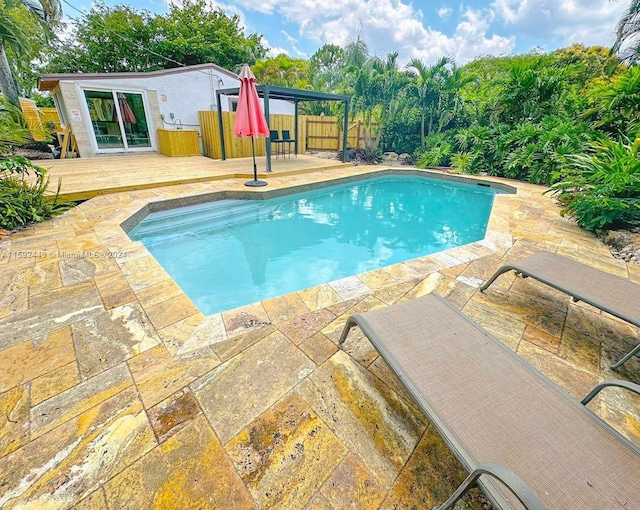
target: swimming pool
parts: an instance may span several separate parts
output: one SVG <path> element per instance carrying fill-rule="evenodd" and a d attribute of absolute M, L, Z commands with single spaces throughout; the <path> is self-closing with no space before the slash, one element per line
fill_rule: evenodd
<path fill-rule="evenodd" d="M 484 238 L 496 190 L 475 185 L 456 183 L 416 176 L 384 176 L 263 200 L 221 200 L 150 214 L 129 232 L 130 238 L 142 242 L 182 289 L 205 315 L 227 310 L 480 240 Z"/>

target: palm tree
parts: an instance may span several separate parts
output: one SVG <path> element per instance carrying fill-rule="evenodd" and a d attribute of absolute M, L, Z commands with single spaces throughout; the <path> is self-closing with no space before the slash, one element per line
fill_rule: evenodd
<path fill-rule="evenodd" d="M 616 27 L 616 40 L 612 48 L 612 52 L 619 52 L 622 46 L 625 42 L 629 42 L 630 46 L 624 60 L 636 61 L 640 59 L 640 0 L 631 0 L 630 5 L 619 21 Z"/>
<path fill-rule="evenodd" d="M 450 57 L 443 56 L 436 64 L 428 67 L 420 60 L 415 58 L 411 60 L 408 66 L 416 77 L 421 111 L 421 145 L 424 149 L 424 144 L 425 134 L 430 134 L 433 128 L 433 123 L 436 112 L 442 86 L 442 79 L 443 75 L 446 71 L 446 66 L 453 62 Z M 425 123 L 427 115 L 429 116 L 428 132 L 425 133 Z"/>
<path fill-rule="evenodd" d="M 349 40 L 344 49 L 344 56 L 345 66 L 363 67 L 370 57 L 368 46 L 365 40 L 361 36 L 360 31 L 357 36 L 356 40 Z"/>
<path fill-rule="evenodd" d="M 378 85 L 379 98 L 378 99 L 378 128 L 374 147 L 378 146 L 382 133 L 382 127 L 388 120 L 396 98 L 401 89 L 410 81 L 410 73 L 400 71 L 398 63 L 398 52 L 393 52 L 388 54 L 385 60 L 379 59 L 372 59 L 372 66 L 377 72 L 376 80 Z"/>
<path fill-rule="evenodd" d="M 450 123 L 456 119 L 464 108 L 464 102 L 459 92 L 467 85 L 475 81 L 475 77 L 469 74 L 465 74 L 462 68 L 454 66 L 453 68 L 443 73 L 443 81 L 438 104 L 438 132 L 440 132 Z"/>
<path fill-rule="evenodd" d="M 39 20 L 44 31 L 48 35 L 51 31 L 50 24 L 60 19 L 62 14 L 60 0 L 6 0 L 0 4 L 0 90 L 9 102 L 18 108 L 20 108 L 17 84 L 11 70 L 7 57 L 5 45 L 11 48 L 17 56 L 27 49 L 28 43 L 23 29 L 13 19 L 10 10 L 20 5 L 24 6 Z"/>
<path fill-rule="evenodd" d="M 366 147 L 371 148 L 372 144 L 371 138 L 374 109 L 381 103 L 381 84 L 374 60 L 370 60 L 361 67 L 355 69 L 354 75 L 353 92 L 353 114 L 362 113 L 364 118 L 365 132 L 365 143 Z"/>

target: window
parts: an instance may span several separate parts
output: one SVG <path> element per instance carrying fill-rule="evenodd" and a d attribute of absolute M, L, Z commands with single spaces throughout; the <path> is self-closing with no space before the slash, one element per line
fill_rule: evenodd
<path fill-rule="evenodd" d="M 151 143 L 142 94 L 115 91 L 83 90 L 97 144 L 99 149 L 116 149 L 151 148 Z"/>

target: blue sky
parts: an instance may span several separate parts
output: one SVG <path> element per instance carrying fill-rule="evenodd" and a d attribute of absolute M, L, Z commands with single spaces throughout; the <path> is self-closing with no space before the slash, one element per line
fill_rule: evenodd
<path fill-rule="evenodd" d="M 401 63 L 415 57 L 431 64 L 443 55 L 453 56 L 460 65 L 482 54 L 500 55 L 526 52 L 537 47 L 547 51 L 579 42 L 589 45 L 608 45 L 612 43 L 615 24 L 629 4 L 629 0 L 471 0 L 465 2 L 438 0 L 259 0 L 212 0 L 213 5 L 240 16 L 247 33 L 257 32 L 262 35 L 272 54 L 284 52 L 294 57 L 308 58 L 324 43 L 344 44 L 361 32 L 373 53 L 382 56 L 398 50 Z M 164 0 L 130 0 L 128 5 L 158 13 L 168 11 Z M 76 7 L 86 9 L 91 5 L 85 0 L 68 0 Z M 108 5 L 128 2 L 105 0 Z M 69 14 L 76 15 L 69 7 L 64 7 Z"/>

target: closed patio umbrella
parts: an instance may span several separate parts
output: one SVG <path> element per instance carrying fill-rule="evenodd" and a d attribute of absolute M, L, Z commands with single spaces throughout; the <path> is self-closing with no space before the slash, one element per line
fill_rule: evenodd
<path fill-rule="evenodd" d="M 239 76 L 240 84 L 238 104 L 234 126 L 234 137 L 251 137 L 254 175 L 254 180 L 246 182 L 245 185 L 255 187 L 264 186 L 268 183 L 257 180 L 257 169 L 255 157 L 254 139 L 261 135 L 267 137 L 269 134 L 269 128 L 262 110 L 255 84 L 256 79 L 248 65 L 244 64 Z"/>
<path fill-rule="evenodd" d="M 137 123 L 137 120 L 133 111 L 127 101 L 123 93 L 118 93 L 118 97 L 120 109 L 122 115 L 122 119 L 124 123 L 133 124 Z"/>

